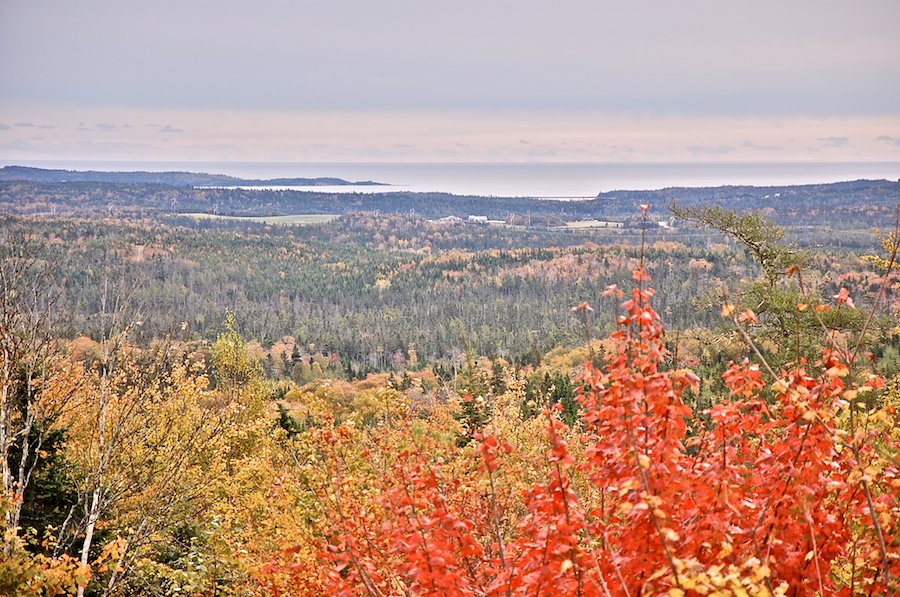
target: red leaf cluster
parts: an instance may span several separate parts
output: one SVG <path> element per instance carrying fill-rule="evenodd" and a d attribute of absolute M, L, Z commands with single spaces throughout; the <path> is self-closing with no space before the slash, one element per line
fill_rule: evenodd
<path fill-rule="evenodd" d="M 320 540 L 315 568 L 291 569 L 284 553 L 260 577 L 274 594 L 481 596 L 633 596 L 649 594 L 689 595 L 875 595 L 896 593 L 900 576 L 900 467 L 898 442 L 878 428 L 853 425 L 856 389 L 848 380 L 848 365 L 839 352 L 827 352 L 815 367 L 800 366 L 780 373 L 780 379 L 767 383 L 756 364 L 732 364 L 723 377 L 732 395 L 703 413 L 694 413 L 682 400 L 683 391 L 699 382 L 692 372 L 665 370 L 660 318 L 649 304 L 653 290 L 636 289 L 622 306 L 615 348 L 602 369 L 586 368 L 580 398 L 584 410 L 581 439 L 588 447 L 577 463 L 563 440 L 564 425 L 550 414 L 545 480 L 534 484 L 513 504 L 497 488 L 503 481 L 504 459 L 513 447 L 494 436 L 478 437 L 470 477 L 447 471 L 434 455 L 412 450 L 401 452 L 373 483 L 369 499 L 345 495 L 339 479 L 326 492 L 330 534 Z"/>

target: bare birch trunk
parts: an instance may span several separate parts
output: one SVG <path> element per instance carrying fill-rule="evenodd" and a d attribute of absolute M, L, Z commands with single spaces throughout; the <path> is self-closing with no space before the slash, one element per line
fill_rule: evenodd
<path fill-rule="evenodd" d="M 9 447 L 10 441 L 8 432 L 10 415 L 9 410 L 9 392 L 11 377 L 9 351 L 3 350 L 4 356 L 2 387 L 0 391 L 0 477 L 2 477 L 2 485 L 0 489 L 7 496 L 11 490 L 11 475 L 9 465 Z M 4 521 L 4 531 L 12 529 L 12 510 L 5 512 Z M 3 551 L 5 556 L 9 555 L 11 545 L 5 545 Z"/>
<path fill-rule="evenodd" d="M 85 538 L 81 553 L 80 562 L 82 566 L 87 566 L 89 558 L 89 554 L 95 525 L 99 517 L 99 506 L 101 490 L 98 486 L 93 493 L 92 502 L 87 525 L 85 531 Z M 77 597 L 83 597 L 85 587 L 79 585 L 77 591 Z"/>
<path fill-rule="evenodd" d="M 102 488 L 107 460 L 105 453 L 106 419 L 108 399 L 106 380 L 103 380 L 101 410 L 99 419 L 98 458 L 96 484 L 92 493 L 91 503 L 80 560 L 81 566 L 87 566 L 95 525 L 100 515 L 102 492 Z M 77 597 L 84 597 L 84 587 L 79 585 L 77 591 Z"/>

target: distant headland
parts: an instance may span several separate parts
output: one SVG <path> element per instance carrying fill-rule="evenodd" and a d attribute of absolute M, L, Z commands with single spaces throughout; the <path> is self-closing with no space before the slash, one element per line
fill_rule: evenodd
<path fill-rule="evenodd" d="M 61 182 L 95 182 L 145 184 L 160 184 L 195 187 L 206 186 L 230 186 L 253 187 L 282 186 L 310 187 L 329 186 L 391 186 L 384 183 L 369 181 L 352 182 L 337 178 L 326 177 L 314 178 L 280 178 L 263 180 L 255 179 L 243 179 L 227 175 L 171 171 L 165 172 L 151 172 L 143 171 L 121 172 L 81 171 L 54 169 L 46 169 L 13 165 L 0 168 L 0 181 Z"/>

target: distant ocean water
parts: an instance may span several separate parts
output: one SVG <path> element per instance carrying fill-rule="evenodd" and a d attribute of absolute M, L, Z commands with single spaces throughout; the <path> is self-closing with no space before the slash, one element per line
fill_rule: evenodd
<path fill-rule="evenodd" d="M 703 187 L 727 185 L 771 186 L 838 182 L 862 179 L 900 179 L 900 162 L 796 162 L 748 163 L 297 163 L 66 161 L 22 161 L 0 160 L 0 165 L 17 165 L 75 170 L 126 171 L 183 171 L 225 174 L 247 179 L 266 179 L 288 177 L 336 177 L 351 181 L 373 181 L 393 185 L 389 187 L 319 187 L 315 189 L 339 192 L 383 192 L 389 190 L 424 192 L 438 191 L 462 195 L 563 198 L 588 198 L 603 192 L 619 190 L 652 190 L 670 187 Z"/>

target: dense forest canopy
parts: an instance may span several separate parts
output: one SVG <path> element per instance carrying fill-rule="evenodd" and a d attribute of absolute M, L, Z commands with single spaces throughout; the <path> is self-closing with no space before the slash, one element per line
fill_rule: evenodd
<path fill-rule="evenodd" d="M 129 296 L 129 307 L 143 324 L 135 337 L 145 340 L 175 334 L 186 339 L 212 340 L 222 331 L 226 312 L 234 313 L 238 331 L 267 348 L 288 335 L 299 344 L 338 355 L 345 367 L 361 370 L 389 368 L 415 345 L 420 358 L 430 362 L 452 359 L 464 351 L 515 358 L 531 353 L 534 335 L 543 349 L 576 344 L 581 336 L 580 323 L 567 309 L 583 301 L 595 301 L 609 284 L 626 285 L 641 253 L 639 235 L 625 230 L 603 234 L 537 231 L 523 235 L 520 230 L 467 224 L 431 222 L 414 216 L 349 214 L 329 224 L 303 227 L 157 221 L 5 219 L 4 227 L 42 239 L 48 258 L 59 264 L 60 283 L 65 285 L 60 304 L 70 315 L 56 332 L 64 337 L 101 339 L 100 315 L 110 287 Z M 672 328 L 710 327 L 717 322 L 716 293 L 760 271 L 750 254 L 719 236 L 684 227 L 652 229 L 643 252 L 657 291 L 655 303 Z M 820 252 L 810 264 L 807 282 L 825 295 L 844 285 L 859 294 L 880 276 L 874 265 L 852 252 Z M 596 314 L 590 322 L 598 335 L 612 331 L 609 314 Z"/>
<path fill-rule="evenodd" d="M 639 255 L 644 254 L 657 291 L 655 305 L 673 330 L 716 326 L 716 300 L 741 280 L 757 276 L 760 268 L 746 248 L 715 231 L 672 219 L 664 202 L 692 206 L 714 199 L 725 208 L 751 209 L 784 226 L 790 241 L 817 248 L 808 266 L 807 282 L 825 296 L 843 286 L 862 293 L 880 276 L 874 265 L 859 258 L 879 247 L 872 228 L 887 224 L 900 194 L 900 183 L 860 181 L 854 183 L 780 188 L 731 187 L 608 194 L 594 201 L 572 202 L 476 198 L 395 193 L 369 195 L 211 189 L 85 182 L 56 183 L 0 182 L 0 205 L 17 214 L 42 213 L 42 217 L 6 217 L 3 228 L 40 239 L 48 258 L 57 263 L 63 292 L 60 305 L 69 315 L 56 332 L 62 337 L 101 340 L 104 304 L 111 289 L 128 296 L 128 307 L 142 324 L 134 333 L 142 341 L 173 335 L 186 340 L 211 341 L 222 332 L 227 312 L 233 314 L 238 332 L 260 343 L 271 375 L 284 375 L 283 358 L 271 348 L 286 337 L 304 353 L 333 355 L 347 373 L 392 369 L 414 350 L 421 361 L 449 367 L 465 352 L 528 360 L 536 345 L 542 350 L 578 344 L 581 324 L 567 309 L 584 301 L 595 302 L 608 284 L 627 285 Z M 239 219 L 198 219 L 181 215 L 214 207 L 221 213 L 334 213 L 342 216 L 326 224 L 299 226 L 267 225 Z M 656 200 L 641 250 L 641 217 L 634 205 L 652 195 Z M 514 203 L 518 211 L 492 223 L 467 222 L 467 212 L 503 213 Z M 612 332 L 613 322 L 608 313 L 596 313 L 589 320 L 597 335 Z M 582 227 L 587 216 L 611 225 Z M 461 221 L 445 221 L 438 218 L 456 212 Z"/>

